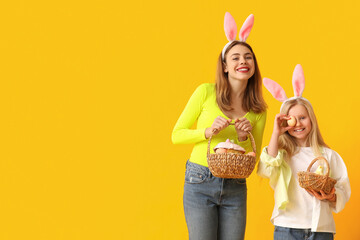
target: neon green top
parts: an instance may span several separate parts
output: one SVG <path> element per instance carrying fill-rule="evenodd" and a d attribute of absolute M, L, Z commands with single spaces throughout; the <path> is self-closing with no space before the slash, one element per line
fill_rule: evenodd
<path fill-rule="evenodd" d="M 220 116 L 226 118 L 228 118 L 221 110 L 217 104 L 216 99 L 215 83 L 206 83 L 199 86 L 192 95 L 174 127 L 172 134 L 172 142 L 175 144 L 195 144 L 189 160 L 190 161 L 207 167 L 207 151 L 208 139 L 205 138 L 205 129 L 211 127 L 212 124 L 216 117 Z M 252 134 L 255 140 L 256 148 L 256 155 L 258 160 L 261 150 L 262 138 L 266 120 L 266 111 L 262 113 L 257 114 L 249 110 L 244 116 L 248 119 L 252 126 Z M 213 149 L 218 143 L 223 142 L 227 139 L 233 140 L 237 144 L 243 147 L 248 152 L 252 151 L 251 143 L 249 138 L 243 142 L 239 142 L 234 125 L 230 125 L 212 138 L 210 148 L 210 153 L 213 153 Z M 191 128 L 197 120 L 196 129 Z"/>

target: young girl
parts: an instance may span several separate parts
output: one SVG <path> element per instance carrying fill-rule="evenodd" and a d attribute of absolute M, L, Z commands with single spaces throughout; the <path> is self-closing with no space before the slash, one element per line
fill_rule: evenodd
<path fill-rule="evenodd" d="M 248 151 L 252 151 L 250 140 L 247 136 L 249 130 L 254 137 L 256 144 L 260 150 L 266 117 L 266 105 L 263 99 L 261 89 L 261 76 L 253 50 L 245 41 L 251 29 L 253 22 L 253 15 L 249 16 L 240 31 L 240 41 L 235 40 L 237 28 L 234 20 L 228 12 L 225 16 L 225 32 L 230 42 L 226 44 L 218 59 L 218 63 L 216 84 L 202 84 L 194 92 L 173 129 L 172 138 L 173 143 L 196 144 L 186 165 L 183 204 L 190 239 L 244 239 L 246 219 L 246 203 L 247 191 L 245 179 L 227 179 L 214 177 L 209 170 L 207 162 L 207 139 L 214 133 L 211 143 L 211 150 L 219 143 L 229 138 Z M 191 128 L 197 120 L 196 130 Z M 229 125 L 233 118 L 236 125 Z"/>
<path fill-rule="evenodd" d="M 335 232 L 335 226 L 332 211 L 337 213 L 343 209 L 350 196 L 350 186 L 345 164 L 339 154 L 329 148 L 325 143 L 321 135 L 313 109 L 309 101 L 301 96 L 305 85 L 303 72 L 301 66 L 297 65 L 294 71 L 293 82 L 295 96 L 287 100 L 284 90 L 275 82 L 269 79 L 264 78 L 264 85 L 273 95 L 276 99 L 283 102 L 280 112 L 275 118 L 273 131 L 269 145 L 263 149 L 258 169 L 258 175 L 270 178 L 270 185 L 274 190 L 275 204 L 271 220 L 275 226 L 274 239 L 306 239 L 319 240 L 332 239 Z M 297 179 L 297 172 L 306 171 L 311 161 L 321 155 L 330 163 L 330 177 L 338 181 L 328 195 L 323 191 L 317 192 L 301 188 Z M 291 119 L 290 116 L 294 117 L 297 123 L 293 126 L 289 126 L 285 123 Z M 314 169 L 319 166 L 318 161 L 313 165 Z"/>

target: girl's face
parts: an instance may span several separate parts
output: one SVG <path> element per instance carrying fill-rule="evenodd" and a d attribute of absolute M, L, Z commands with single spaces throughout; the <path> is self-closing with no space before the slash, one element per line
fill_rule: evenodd
<path fill-rule="evenodd" d="M 239 45 L 236 45 L 230 49 L 226 56 L 226 62 L 224 68 L 224 73 L 228 73 L 228 77 L 229 81 L 236 80 L 248 80 L 254 74 L 255 70 L 255 64 L 253 55 L 249 49 L 245 46 L 241 45 L 237 44 Z"/>
<path fill-rule="evenodd" d="M 306 144 L 306 140 L 312 128 L 312 126 L 310 118 L 306 109 L 303 105 L 297 104 L 289 109 L 288 115 L 290 116 L 294 116 L 296 119 L 296 125 L 292 128 L 288 130 L 288 133 L 293 137 L 294 137 L 299 146 L 303 147 L 307 147 Z"/>

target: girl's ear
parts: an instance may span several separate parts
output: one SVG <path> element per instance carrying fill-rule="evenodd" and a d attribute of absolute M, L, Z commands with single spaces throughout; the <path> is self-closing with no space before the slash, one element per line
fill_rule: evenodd
<path fill-rule="evenodd" d="M 240 30 L 239 37 L 241 41 L 245 42 L 249 35 L 254 23 L 254 15 L 252 14 L 250 14 L 245 21 L 242 26 Z"/>
<path fill-rule="evenodd" d="M 267 89 L 273 96 L 276 99 L 281 102 L 283 102 L 288 99 L 287 98 L 285 92 L 281 86 L 279 84 L 272 80 L 268 78 L 264 78 L 263 81 L 264 85 Z"/>
<path fill-rule="evenodd" d="M 237 28 L 236 23 L 234 19 L 230 13 L 226 12 L 225 15 L 224 22 L 224 26 L 225 34 L 227 38 L 230 42 L 235 40 L 236 38 L 237 32 Z"/>
<path fill-rule="evenodd" d="M 305 82 L 303 70 L 301 65 L 299 64 L 297 64 L 294 70 L 293 75 L 292 81 L 294 93 L 295 98 L 296 97 L 301 97 L 305 87 Z"/>

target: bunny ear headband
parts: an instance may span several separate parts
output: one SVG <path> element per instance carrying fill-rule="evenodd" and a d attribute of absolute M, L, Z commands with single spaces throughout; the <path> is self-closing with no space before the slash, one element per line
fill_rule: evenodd
<path fill-rule="evenodd" d="M 226 51 L 228 47 L 232 42 L 236 40 L 237 30 L 236 22 L 230 13 L 226 12 L 225 14 L 224 25 L 225 34 L 227 38 L 229 41 L 224 47 L 222 51 L 222 60 L 224 60 L 225 51 Z M 245 42 L 249 35 L 254 23 L 254 15 L 250 14 L 243 24 L 240 30 L 239 37 L 241 42 Z"/>
<path fill-rule="evenodd" d="M 276 99 L 282 103 L 280 110 L 280 112 L 282 108 L 285 102 L 286 102 L 293 99 L 300 98 L 305 100 L 310 103 L 307 99 L 302 97 L 302 94 L 304 90 L 305 86 L 305 80 L 303 70 L 300 64 L 296 64 L 293 74 L 292 82 L 294 93 L 294 97 L 288 98 L 287 97 L 284 90 L 279 84 L 272 80 L 268 78 L 264 78 L 263 81 L 264 85 L 267 89 L 273 96 Z"/>

